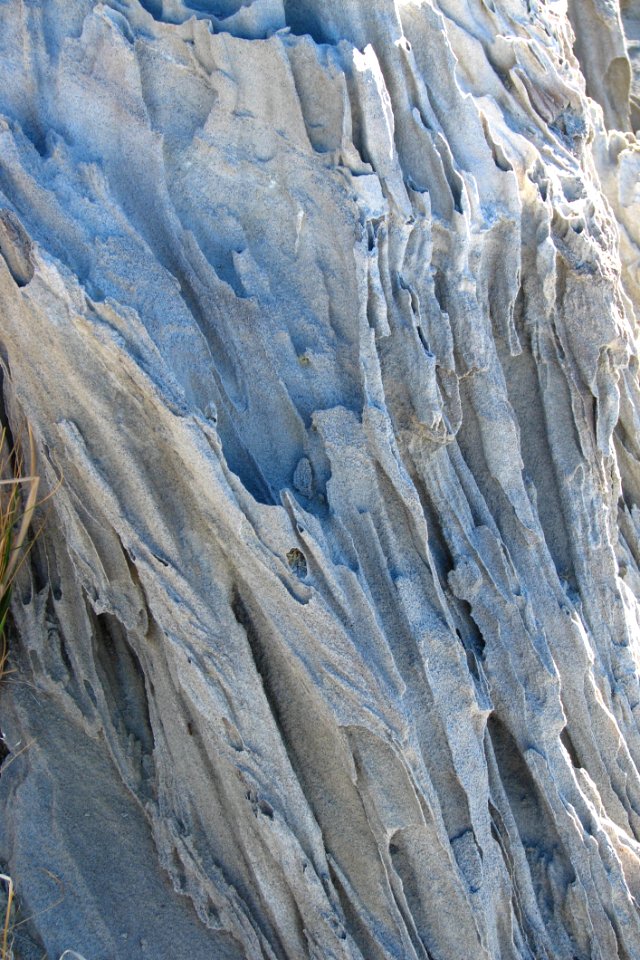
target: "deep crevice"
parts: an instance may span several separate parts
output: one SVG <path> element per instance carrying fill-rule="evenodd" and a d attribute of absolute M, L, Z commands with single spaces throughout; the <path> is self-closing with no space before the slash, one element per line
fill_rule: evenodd
<path fill-rule="evenodd" d="M 140 745 L 144 754 L 152 758 L 155 745 L 149 710 L 144 671 L 136 654 L 128 641 L 123 627 L 115 617 L 108 613 L 93 615 L 94 629 L 94 644 L 96 669 L 101 682 L 113 726 L 122 735 L 132 735 Z"/>
<path fill-rule="evenodd" d="M 497 767 L 518 832 L 519 838 L 528 863 L 531 880 L 541 914 L 548 929 L 553 929 L 562 916 L 564 905 L 559 899 L 559 891 L 566 891 L 577 878 L 554 823 L 552 813 L 548 808 L 514 736 L 496 714 L 492 713 L 487 722 L 487 733 L 492 745 Z"/>

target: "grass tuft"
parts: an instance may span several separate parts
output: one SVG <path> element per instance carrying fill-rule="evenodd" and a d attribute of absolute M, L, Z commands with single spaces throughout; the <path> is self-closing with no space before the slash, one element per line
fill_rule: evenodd
<path fill-rule="evenodd" d="M 39 478 L 35 472 L 36 461 L 35 442 L 30 426 L 27 430 L 28 442 L 28 463 L 19 444 L 9 445 L 6 427 L 0 431 L 0 679 L 4 676 L 8 655 L 8 647 L 6 631 L 11 595 L 11 589 L 16 575 L 30 548 L 30 543 L 27 539 L 37 501 Z M 0 960 L 12 960 L 13 954 L 11 942 L 11 922 L 14 893 L 13 881 L 8 875 L 0 874 L 0 880 L 7 888 L 5 912 L 0 941 Z"/>
<path fill-rule="evenodd" d="M 6 628 L 11 596 L 11 589 L 16 575 L 30 548 L 27 537 L 38 501 L 39 476 L 35 473 L 36 463 L 35 442 L 32 430 L 28 426 L 28 463 L 25 458 L 22 448 L 17 444 L 10 446 L 6 428 L 0 432 L 0 678 L 4 675 L 8 654 Z"/>

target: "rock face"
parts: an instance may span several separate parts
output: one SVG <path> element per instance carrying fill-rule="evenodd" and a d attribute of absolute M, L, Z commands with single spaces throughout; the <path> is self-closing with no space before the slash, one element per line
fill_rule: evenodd
<path fill-rule="evenodd" d="M 17 435 L 26 417 L 38 437 L 42 478 L 55 493 L 43 512 L 44 528 L 13 594 L 12 671 L 0 690 L 5 759 L 0 780 L 0 863 L 14 878 L 26 922 L 15 929 L 14 954 L 27 960 L 74 950 L 91 960 L 635 960 L 640 957 L 640 400 L 635 308 L 640 304 L 640 148 L 632 131 L 640 122 L 640 2 L 632 0 L 502 0 L 4 0 L 0 5 L 0 332 L 5 413 Z"/>

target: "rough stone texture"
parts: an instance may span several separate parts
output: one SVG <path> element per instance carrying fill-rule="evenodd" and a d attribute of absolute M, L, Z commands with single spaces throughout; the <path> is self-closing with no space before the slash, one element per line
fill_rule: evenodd
<path fill-rule="evenodd" d="M 0 862 L 15 880 L 26 923 L 16 931 L 15 954 L 28 960 L 75 950 L 92 960 L 636 960 L 640 957 L 640 401 L 635 310 L 640 303 L 640 149 L 631 129 L 640 123 L 640 3 L 632 0 L 497 0 L 2 0 L 0 8 L 0 330 L 6 412 L 16 434 L 26 416 L 38 436 L 41 472 L 54 492 L 42 534 L 14 592 L 13 672 L 2 682 L 0 712 L 8 754 L 0 780 Z"/>

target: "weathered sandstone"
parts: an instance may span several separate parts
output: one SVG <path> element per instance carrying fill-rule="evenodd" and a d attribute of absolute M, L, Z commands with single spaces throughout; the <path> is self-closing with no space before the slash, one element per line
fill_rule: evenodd
<path fill-rule="evenodd" d="M 640 2 L 632 0 L 480 0 L 4 0 L 0 5 L 0 331 L 5 412 L 16 435 L 27 420 L 37 435 L 42 482 L 55 493 L 42 511 L 44 527 L 14 591 L 11 672 L 0 687 L 0 723 L 8 752 L 0 780 L 0 865 L 14 877 L 26 923 L 16 929 L 15 956 L 30 960 L 72 949 L 90 960 L 631 960 L 640 959 L 640 401 L 637 335 L 640 283 Z"/>

